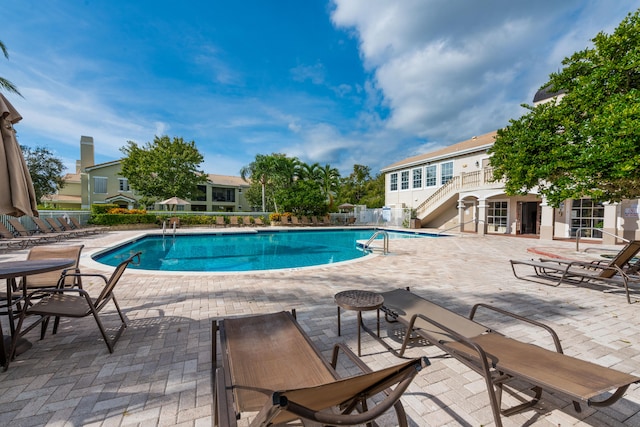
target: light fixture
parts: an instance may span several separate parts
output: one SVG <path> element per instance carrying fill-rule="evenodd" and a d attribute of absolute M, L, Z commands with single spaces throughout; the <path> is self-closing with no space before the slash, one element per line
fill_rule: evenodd
<path fill-rule="evenodd" d="M 480 164 L 479 165 L 479 161 L 476 161 L 475 164 L 476 168 L 478 168 Z"/>

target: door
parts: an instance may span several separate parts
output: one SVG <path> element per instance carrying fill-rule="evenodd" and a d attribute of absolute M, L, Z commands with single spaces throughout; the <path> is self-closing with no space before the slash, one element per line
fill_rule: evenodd
<path fill-rule="evenodd" d="M 520 216 L 521 220 L 520 227 L 520 234 L 537 234 L 538 210 L 538 202 L 522 202 Z"/>

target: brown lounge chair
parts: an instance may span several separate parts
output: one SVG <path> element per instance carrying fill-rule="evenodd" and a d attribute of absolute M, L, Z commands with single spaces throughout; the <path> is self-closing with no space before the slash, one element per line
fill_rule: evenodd
<path fill-rule="evenodd" d="M 539 280 L 533 280 L 527 276 L 519 275 L 516 270 L 516 265 L 523 265 L 532 267 L 536 277 L 557 282 L 553 286 L 557 286 L 564 282 L 576 284 L 585 283 L 598 283 L 615 287 L 623 286 L 628 303 L 637 302 L 631 300 L 629 286 L 640 284 L 640 277 L 636 272 L 638 265 L 630 265 L 631 260 L 640 252 L 640 241 L 636 240 L 628 243 L 609 261 L 597 261 L 589 262 L 558 259 L 522 260 L 510 260 L 513 273 L 516 278 L 532 281 L 539 283 Z M 638 260 L 635 264 L 640 263 Z"/>
<path fill-rule="evenodd" d="M 214 398 L 214 426 L 236 426 L 242 412 L 259 411 L 251 423 L 256 426 L 274 425 L 298 419 L 310 420 L 325 425 L 352 425 L 368 423 L 394 406 L 398 419 L 398 425 L 407 426 L 406 415 L 399 399 L 418 372 L 430 362 L 425 358 L 414 359 L 399 365 L 373 372 L 345 346 L 340 345 L 334 348 L 332 365 L 326 362 L 299 325 L 291 313 L 281 312 L 254 316 L 213 321 L 213 340 Z M 335 370 L 339 350 L 343 351 L 365 373 L 341 380 Z M 217 368 L 216 329 L 220 334 L 222 367 Z M 387 395 L 369 408 L 367 399 L 380 393 Z M 330 411 L 338 407 L 340 411 Z M 395 390 L 389 389 L 396 384 Z"/>
<path fill-rule="evenodd" d="M 4 224 L 0 222 L 0 243 L 3 249 L 23 249 L 36 244 L 42 243 L 44 240 L 34 236 L 29 237 L 29 236 L 23 237 L 25 236 L 15 237 L 13 234 Z"/>
<path fill-rule="evenodd" d="M 39 235 L 43 235 L 47 236 L 56 237 L 60 241 L 61 239 L 75 237 L 74 233 L 62 232 L 57 232 L 49 225 L 43 220 L 37 217 L 30 217 L 38 229 Z"/>
<path fill-rule="evenodd" d="M 31 292 L 26 297 L 16 330 L 13 336 L 11 348 L 5 368 L 7 370 L 9 361 L 13 358 L 18 338 L 21 334 L 21 328 L 26 317 L 32 315 L 39 315 L 45 323 L 47 318 L 56 317 L 52 334 L 56 334 L 60 317 L 79 318 L 93 316 L 110 353 L 113 353 L 115 344 L 127 326 L 124 316 L 118 304 L 113 291 L 129 264 L 133 262 L 139 262 L 140 251 L 120 263 L 109 278 L 99 274 L 73 273 L 65 273 L 61 276 L 57 287 L 44 288 Z M 96 298 L 92 298 L 86 290 L 79 288 L 66 288 L 62 285 L 70 278 L 78 278 L 81 277 L 97 277 L 105 281 L 100 293 Z M 109 338 L 100 318 L 99 314 L 111 300 L 120 318 L 121 323 L 113 338 Z M 34 303 L 34 299 L 40 300 Z"/>
<path fill-rule="evenodd" d="M 80 230 L 72 230 L 74 229 L 67 230 L 62 226 L 58 222 L 55 218 L 49 217 L 45 219 L 46 222 L 55 233 L 66 234 L 71 237 L 87 236 L 85 232 Z M 39 226 L 40 228 L 40 224 L 36 224 Z M 45 225 L 47 224 L 42 224 Z"/>
<path fill-rule="evenodd" d="M 107 231 L 109 227 L 97 226 L 86 226 L 81 224 L 79 220 L 75 217 L 69 215 L 68 219 L 73 227 L 74 230 L 81 230 L 89 232 L 93 234 L 103 233 Z"/>
<path fill-rule="evenodd" d="M 551 328 L 533 320 L 484 304 L 475 304 L 468 319 L 403 289 L 382 293 L 385 302 L 382 308 L 388 320 L 397 321 L 407 328 L 404 341 L 399 354 L 403 354 L 408 342 L 416 335 L 434 345 L 484 377 L 496 426 L 502 426 L 501 415 L 508 416 L 536 404 L 544 391 L 567 397 L 574 402 L 574 407 L 577 412 L 581 410 L 579 401 L 591 406 L 608 406 L 620 399 L 631 384 L 640 382 L 638 377 L 563 354 L 559 338 Z M 552 351 L 505 336 L 472 320 L 480 307 L 545 330 L 551 335 L 556 351 Z M 532 385 L 536 396 L 531 400 L 511 408 L 501 409 L 502 390 L 514 379 L 523 381 Z M 612 390 L 613 394 L 601 400 L 594 400 Z M 514 394 L 518 394 L 516 390 L 510 389 Z"/>
<path fill-rule="evenodd" d="M 18 234 L 21 237 L 28 237 L 35 238 L 39 239 L 40 243 L 48 242 L 59 241 L 64 237 L 54 233 L 43 234 L 45 233 L 40 233 L 36 234 L 26 229 L 18 219 L 14 218 L 9 218 L 8 220 L 10 224 Z"/>

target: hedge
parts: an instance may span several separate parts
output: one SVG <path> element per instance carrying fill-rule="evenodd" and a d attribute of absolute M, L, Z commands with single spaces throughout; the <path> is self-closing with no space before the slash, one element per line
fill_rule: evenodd
<path fill-rule="evenodd" d="M 91 216 L 90 224 L 112 226 L 110 225 L 133 224 L 153 224 L 157 223 L 157 216 L 152 214 L 99 214 Z"/>

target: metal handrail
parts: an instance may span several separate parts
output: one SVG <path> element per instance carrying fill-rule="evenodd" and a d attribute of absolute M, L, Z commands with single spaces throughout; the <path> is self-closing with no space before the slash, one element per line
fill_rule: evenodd
<path fill-rule="evenodd" d="M 370 248 L 370 244 L 375 240 L 377 236 L 382 235 L 383 235 L 383 254 L 385 254 L 386 255 L 389 251 L 389 238 L 388 233 L 384 230 L 377 230 L 372 236 L 363 246 L 363 249 L 366 250 Z"/>
<path fill-rule="evenodd" d="M 481 222 L 483 223 L 486 221 L 482 220 L 473 219 L 473 220 L 468 221 L 461 224 L 458 224 L 454 226 L 438 232 L 437 235 L 441 235 L 442 233 L 461 227 L 459 226 L 463 226 L 469 223 L 475 223 L 477 224 Z"/>
<path fill-rule="evenodd" d="M 603 229 L 595 227 L 580 227 L 576 229 L 576 251 L 579 252 L 580 232 L 583 230 L 596 230 L 602 233 L 616 238 L 616 240 L 619 239 L 626 243 L 630 243 L 630 240 L 623 237 L 621 237 L 613 233 L 605 231 Z"/>

